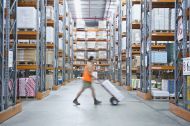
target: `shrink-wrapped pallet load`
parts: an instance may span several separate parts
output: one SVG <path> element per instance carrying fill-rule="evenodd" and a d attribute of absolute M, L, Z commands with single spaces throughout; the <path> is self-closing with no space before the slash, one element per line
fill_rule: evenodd
<path fill-rule="evenodd" d="M 77 42 L 76 44 L 76 48 L 79 49 L 86 49 L 86 42 Z"/>
<path fill-rule="evenodd" d="M 107 49 L 107 42 L 97 42 L 96 44 L 96 48 L 99 49 Z"/>
<path fill-rule="evenodd" d="M 105 31 L 99 31 L 98 34 L 97 38 L 101 40 L 101 39 L 105 40 L 103 39 L 107 39 L 107 32 Z"/>
<path fill-rule="evenodd" d="M 59 4 L 59 15 L 62 16 L 64 15 L 63 9 L 63 5 L 61 4 Z"/>
<path fill-rule="evenodd" d="M 140 4 L 138 5 L 139 4 L 134 4 L 132 7 L 132 22 L 140 22 L 141 18 L 141 5 Z"/>
<path fill-rule="evenodd" d="M 87 32 L 87 38 L 90 39 L 95 39 L 96 37 L 96 32 Z"/>
<path fill-rule="evenodd" d="M 53 65 L 54 63 L 54 51 L 51 49 L 47 49 L 46 52 L 46 64 Z"/>
<path fill-rule="evenodd" d="M 83 52 L 77 52 L 76 54 L 76 58 L 79 59 L 85 59 L 85 53 Z"/>
<path fill-rule="evenodd" d="M 85 32 L 77 32 L 76 34 L 76 38 L 81 39 L 85 39 L 86 37 L 86 36 Z"/>
<path fill-rule="evenodd" d="M 132 43 L 140 43 L 141 37 L 141 31 L 136 29 L 133 29 L 132 32 Z"/>
<path fill-rule="evenodd" d="M 87 42 L 87 48 L 90 49 L 96 49 L 96 42 Z"/>
<path fill-rule="evenodd" d="M 99 58 L 100 59 L 106 59 L 107 57 L 107 52 L 105 51 L 100 51 L 98 52 Z"/>
<path fill-rule="evenodd" d="M 20 29 L 29 29 L 36 30 L 37 23 L 36 20 L 37 18 L 36 13 L 36 9 L 33 7 L 17 7 L 17 17 L 20 17 L 18 18 L 17 19 L 17 28 Z"/>
<path fill-rule="evenodd" d="M 59 50 L 63 50 L 63 39 L 61 38 L 59 38 Z"/>
<path fill-rule="evenodd" d="M 106 29 L 107 27 L 107 22 L 105 21 L 99 21 L 98 24 L 98 28 L 102 29 Z"/>
<path fill-rule="evenodd" d="M 54 8 L 51 6 L 47 6 L 46 9 L 46 18 L 49 20 L 53 20 L 54 18 Z"/>
<path fill-rule="evenodd" d="M 125 50 L 126 48 L 126 37 L 123 37 L 122 40 L 122 50 Z"/>
<path fill-rule="evenodd" d="M 63 23 L 60 19 L 59 22 L 59 33 L 63 33 Z"/>
<path fill-rule="evenodd" d="M 126 30 L 126 21 L 122 21 L 122 34 L 124 32 L 125 34 Z"/>
<path fill-rule="evenodd" d="M 76 23 L 76 28 L 85 28 L 85 24 L 84 20 L 77 20 Z"/>
<path fill-rule="evenodd" d="M 27 61 L 36 62 L 36 50 L 34 49 L 17 49 L 17 61 Z"/>
<path fill-rule="evenodd" d="M 46 30 L 46 42 L 51 43 L 55 42 L 54 41 L 54 28 L 52 27 L 47 27 Z"/>

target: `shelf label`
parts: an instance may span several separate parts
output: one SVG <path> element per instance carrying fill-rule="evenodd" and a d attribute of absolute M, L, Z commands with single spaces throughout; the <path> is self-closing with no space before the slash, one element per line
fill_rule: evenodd
<path fill-rule="evenodd" d="M 183 39 L 183 24 L 182 17 L 181 17 L 178 22 L 178 30 L 177 35 L 178 41 L 179 41 Z"/>
<path fill-rule="evenodd" d="M 190 57 L 186 58 L 183 58 L 183 75 L 190 75 Z"/>

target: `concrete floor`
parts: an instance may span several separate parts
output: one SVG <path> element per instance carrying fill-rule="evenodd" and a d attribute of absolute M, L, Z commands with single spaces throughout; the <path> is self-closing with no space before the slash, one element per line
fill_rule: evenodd
<path fill-rule="evenodd" d="M 135 92 L 129 92 L 122 90 L 122 91 L 127 98 L 117 106 L 111 106 L 109 102 L 110 95 L 98 84 L 94 84 L 95 89 L 96 87 L 97 98 L 103 102 L 100 106 L 94 106 L 90 91 L 86 90 L 80 98 L 79 97 L 80 106 L 73 105 L 72 101 L 79 89 L 81 85 L 81 81 L 77 80 L 78 81 L 74 81 L 57 91 L 52 91 L 50 96 L 49 96 L 43 100 L 39 101 L 29 99 L 23 102 L 23 112 L 3 123 L 0 126 L 190 126 L 190 122 L 187 122 L 180 118 L 179 118 L 168 111 L 168 102 L 148 101 L 144 101 L 136 96 Z"/>

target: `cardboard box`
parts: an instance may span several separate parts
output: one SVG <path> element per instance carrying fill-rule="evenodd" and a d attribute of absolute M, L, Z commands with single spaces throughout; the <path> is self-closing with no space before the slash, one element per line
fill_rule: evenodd
<path fill-rule="evenodd" d="M 46 18 L 49 19 L 53 20 L 54 18 L 54 8 L 51 6 L 47 6 L 46 9 Z"/>
<path fill-rule="evenodd" d="M 53 43 L 54 41 L 54 28 L 52 27 L 46 27 L 46 42 L 48 42 Z"/>
<path fill-rule="evenodd" d="M 33 7 L 17 7 L 17 16 L 20 18 L 17 18 L 17 27 L 21 29 L 23 28 L 24 29 L 32 29 L 36 30 L 37 25 L 36 22 L 37 24 L 36 20 L 37 16 L 36 15 L 36 9 Z"/>

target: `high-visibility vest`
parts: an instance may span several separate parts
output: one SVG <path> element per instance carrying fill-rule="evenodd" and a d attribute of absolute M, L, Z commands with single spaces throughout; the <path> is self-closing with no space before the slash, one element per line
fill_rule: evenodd
<path fill-rule="evenodd" d="M 83 77 L 83 81 L 92 82 L 92 78 L 90 73 L 89 72 L 87 64 L 84 69 Z"/>

